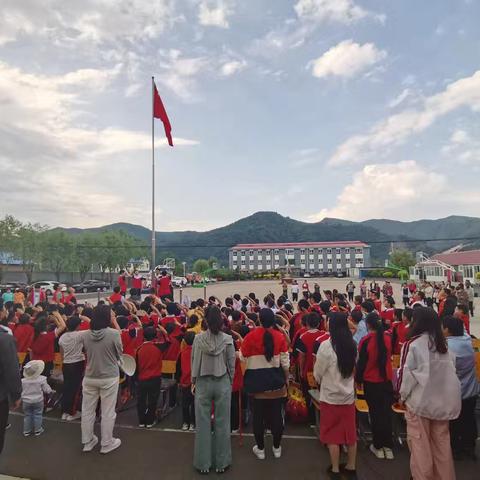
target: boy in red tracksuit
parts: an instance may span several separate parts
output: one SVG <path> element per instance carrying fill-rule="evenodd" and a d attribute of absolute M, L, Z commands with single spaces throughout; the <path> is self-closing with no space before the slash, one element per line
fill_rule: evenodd
<path fill-rule="evenodd" d="M 182 430 L 187 431 L 187 430 L 194 431 L 195 429 L 195 418 L 194 397 L 191 390 L 191 364 L 192 346 L 195 336 L 195 331 L 187 331 L 184 337 L 185 346 L 180 354 L 180 368 L 181 372 L 180 381 L 180 385 L 182 392 L 182 407 L 183 421 Z"/>
<path fill-rule="evenodd" d="M 393 354 L 400 355 L 402 347 L 406 341 L 409 330 L 410 323 L 412 319 L 413 315 L 413 310 L 410 308 L 405 308 L 404 311 L 400 310 L 401 314 L 401 319 L 394 322 L 392 329 L 392 346 Z"/>
<path fill-rule="evenodd" d="M 155 341 L 157 333 L 153 327 L 146 327 L 143 334 L 145 340 L 141 346 L 137 349 L 135 354 L 137 369 L 138 384 L 137 389 L 137 410 L 140 427 L 152 428 L 156 422 L 156 410 L 161 386 L 162 364 L 163 354 L 161 350 L 161 344 Z"/>
<path fill-rule="evenodd" d="M 247 400 L 246 395 L 242 394 L 243 383 L 243 374 L 241 366 L 241 362 L 239 356 L 239 351 L 243 340 L 242 335 L 248 334 L 250 330 L 247 326 L 242 326 L 240 334 L 232 330 L 232 335 L 234 339 L 234 346 L 236 351 L 235 370 L 232 384 L 231 405 L 231 413 L 230 417 L 231 421 L 231 430 L 234 434 L 239 431 L 241 417 L 240 410 L 245 408 Z M 242 395 L 242 400 L 240 397 Z"/>

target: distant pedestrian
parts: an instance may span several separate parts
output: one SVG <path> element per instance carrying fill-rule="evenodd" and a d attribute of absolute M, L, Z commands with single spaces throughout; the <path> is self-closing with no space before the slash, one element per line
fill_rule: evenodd
<path fill-rule="evenodd" d="M 300 289 L 297 280 L 294 280 L 291 287 L 292 296 L 292 300 L 293 302 L 297 302 L 298 300 L 299 291 Z"/>

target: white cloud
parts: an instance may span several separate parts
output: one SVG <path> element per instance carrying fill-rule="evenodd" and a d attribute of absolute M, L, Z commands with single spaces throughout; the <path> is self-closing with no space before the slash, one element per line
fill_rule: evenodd
<path fill-rule="evenodd" d="M 229 28 L 229 24 L 228 17 L 232 15 L 233 12 L 232 3 L 225 0 L 202 0 L 199 6 L 198 18 L 201 25 L 208 26 L 212 26 L 222 28 Z"/>
<path fill-rule="evenodd" d="M 397 96 L 388 103 L 389 108 L 395 108 L 402 104 L 404 101 L 412 95 L 412 93 L 411 89 L 407 88 L 406 88 Z"/>
<path fill-rule="evenodd" d="M 384 59 L 387 55 L 386 51 L 380 50 L 372 43 L 368 43 L 361 45 L 350 40 L 346 40 L 341 42 L 327 51 L 320 57 L 310 63 L 313 75 L 318 78 L 322 78 L 332 76 L 338 76 L 346 78 L 352 77 L 365 70 Z"/>
<path fill-rule="evenodd" d="M 134 131 L 119 127 L 100 128 L 85 122 L 94 118 L 90 109 L 94 102 L 99 87 L 104 88 L 116 78 L 116 69 L 103 70 L 83 69 L 60 75 L 33 74 L 0 62 L 0 102 L 2 106 L 2 114 L 0 118 L 0 170 L 10 172 L 8 183 L 4 181 L 0 195 L 0 202 L 4 210 L 22 218 L 28 216 L 44 223 L 70 225 L 75 224 L 92 225 L 111 222 L 110 213 L 121 208 L 123 219 L 138 222 L 143 219 L 144 206 L 136 199 L 127 199 L 125 190 L 118 187 L 137 164 L 131 164 L 135 157 L 148 159 L 151 140 L 149 132 Z M 195 141 L 174 137 L 175 146 L 194 145 Z M 163 136 L 157 135 L 157 147 L 166 147 Z M 136 177 L 132 176 L 128 182 L 136 182 Z"/>
<path fill-rule="evenodd" d="M 468 214 L 479 215 L 478 202 L 480 198 L 479 192 L 470 192 L 464 191 L 461 196 L 452 188 L 446 176 L 435 172 L 418 164 L 413 160 L 399 162 L 395 164 L 377 164 L 367 165 L 353 176 L 353 182 L 345 187 L 338 197 L 335 206 L 323 209 L 307 218 L 311 221 L 319 221 L 326 217 L 331 217 L 359 221 L 371 218 L 392 218 L 400 220 L 410 220 L 422 218 L 438 218 L 453 214 Z"/>
<path fill-rule="evenodd" d="M 190 102 L 198 99 L 197 90 L 197 76 L 207 71 L 211 64 L 209 59 L 205 56 L 193 57 L 184 57 L 179 50 L 172 49 L 166 52 L 160 52 L 162 57 L 159 63 L 161 70 L 158 80 L 184 101 Z"/>
<path fill-rule="evenodd" d="M 76 0 L 49 0 L 47 5 L 36 0 L 2 0 L 2 8 L 0 12 L 0 44 L 14 41 L 23 35 L 32 35 L 49 39 L 58 44 L 64 44 L 86 42 L 98 44 L 122 40 L 137 41 L 156 38 L 168 27 L 181 20 L 181 16 L 175 14 L 173 0 L 84 0 L 80 2 Z"/>
<path fill-rule="evenodd" d="M 389 148 L 404 143 L 410 136 L 418 134 L 432 125 L 436 120 L 461 107 L 467 107 L 476 112 L 480 112 L 480 69 L 471 76 L 460 79 L 448 85 L 446 89 L 439 93 L 425 98 L 420 109 L 406 109 L 396 114 L 390 116 L 373 126 L 368 133 L 355 135 L 349 138 L 336 149 L 329 161 L 329 166 L 335 166 L 354 163 L 362 163 L 371 156 L 378 156 L 385 153 Z"/>
<path fill-rule="evenodd" d="M 383 23 L 386 16 L 374 14 L 370 12 L 358 5 L 352 0 L 298 0 L 294 7 L 299 18 L 303 19 L 312 20 L 318 22 L 337 22 L 347 24 L 351 24 L 370 16 L 375 18 Z"/>
<path fill-rule="evenodd" d="M 452 134 L 447 144 L 442 147 L 441 153 L 450 160 L 458 162 L 459 164 L 474 167 L 476 172 L 480 166 L 480 140 L 471 136 L 467 131 L 460 129 L 456 129 Z"/>
<path fill-rule="evenodd" d="M 234 60 L 226 62 L 222 65 L 220 71 L 221 71 L 221 75 L 226 76 L 230 76 L 241 71 L 242 70 L 247 66 L 247 62 L 244 60 Z"/>

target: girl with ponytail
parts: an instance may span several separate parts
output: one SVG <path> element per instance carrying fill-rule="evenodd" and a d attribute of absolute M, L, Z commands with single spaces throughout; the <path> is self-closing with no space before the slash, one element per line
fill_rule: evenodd
<path fill-rule="evenodd" d="M 284 404 L 287 393 L 289 362 L 288 347 L 284 334 L 274 328 L 275 322 L 274 312 L 269 308 L 262 308 L 259 313 L 260 327 L 256 328 L 245 337 L 241 347 L 240 358 L 247 363 L 244 379 L 244 388 L 246 392 L 253 395 L 253 427 L 256 444 L 253 448 L 253 452 L 259 460 L 265 460 L 264 436 L 265 420 L 268 416 L 273 438 L 273 454 L 276 459 L 281 457 L 281 441 L 284 425 Z"/>
<path fill-rule="evenodd" d="M 377 458 L 393 459 L 392 422 L 392 411 L 391 407 L 393 402 L 392 367 L 391 359 L 392 351 L 392 340 L 390 335 L 384 331 L 382 320 L 375 311 L 367 315 L 366 320 L 368 335 L 362 339 L 359 345 L 359 355 L 356 372 L 356 381 L 364 387 L 365 396 L 369 409 L 372 430 L 373 440 L 370 450 Z"/>

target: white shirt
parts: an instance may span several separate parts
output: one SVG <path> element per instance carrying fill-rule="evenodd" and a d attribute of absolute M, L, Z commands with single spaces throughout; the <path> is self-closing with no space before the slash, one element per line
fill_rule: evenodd
<path fill-rule="evenodd" d="M 43 403 L 44 399 L 44 393 L 48 394 L 52 392 L 52 388 L 48 385 L 46 376 L 41 375 L 33 379 L 25 378 L 22 379 L 22 394 L 21 398 L 23 402 L 28 404 Z"/>
<path fill-rule="evenodd" d="M 85 356 L 83 352 L 83 344 L 80 340 L 76 332 L 66 332 L 61 336 L 59 340 L 59 344 L 63 353 L 63 363 L 68 364 L 80 362 L 85 360 Z"/>
<path fill-rule="evenodd" d="M 321 343 L 316 357 L 316 361 L 314 367 L 314 376 L 316 380 L 320 385 L 320 401 L 336 405 L 348 405 L 354 403 L 354 379 L 353 374 L 348 378 L 343 378 L 338 367 L 337 356 L 334 350 L 330 339 Z"/>
<path fill-rule="evenodd" d="M 295 293 L 299 293 L 299 286 L 298 284 L 294 284 L 291 286 L 291 290 L 292 294 Z"/>

